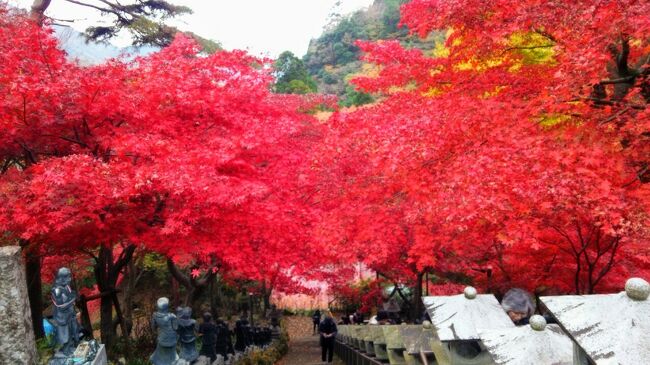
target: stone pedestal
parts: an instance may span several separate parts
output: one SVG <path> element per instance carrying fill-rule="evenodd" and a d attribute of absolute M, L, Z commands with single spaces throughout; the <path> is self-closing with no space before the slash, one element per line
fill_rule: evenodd
<path fill-rule="evenodd" d="M 439 365 L 493 365 L 494 363 L 490 355 L 480 341 L 478 329 L 508 329 L 516 327 L 493 295 L 478 295 L 476 289 L 472 287 L 466 287 L 463 294 L 451 296 L 440 296 L 424 297 L 423 302 L 429 314 L 437 338 L 431 341 L 431 347 Z"/>
<path fill-rule="evenodd" d="M 434 341 L 439 342 L 433 330 L 430 322 L 426 321 L 423 325 L 407 325 L 401 327 L 401 333 L 403 342 L 405 347 L 404 356 L 406 365 L 437 365 L 437 361 L 431 346 L 429 342 Z"/>
<path fill-rule="evenodd" d="M 386 340 L 384 336 L 383 325 L 370 325 L 369 328 L 373 336 L 373 341 L 374 353 L 377 360 L 384 361 L 389 361 L 387 350 L 387 344 Z"/>
<path fill-rule="evenodd" d="M 0 364 L 36 364 L 37 358 L 35 340 L 32 328 L 30 307 L 24 269 L 20 247 L 14 246 L 0 247 Z"/>
<path fill-rule="evenodd" d="M 608 365 L 612 364 L 627 365 L 650 364 L 650 283 L 640 278 L 632 278 L 625 283 L 625 291 L 615 294 L 579 295 L 555 296 L 541 297 L 540 300 L 557 320 L 560 326 L 574 342 L 574 363 L 580 365 L 585 364 Z"/>
<path fill-rule="evenodd" d="M 405 365 L 405 360 L 404 355 L 405 347 L 401 335 L 401 330 L 402 326 L 392 325 L 383 326 L 384 336 L 386 340 L 387 352 L 388 357 L 390 365 Z"/>
<path fill-rule="evenodd" d="M 530 318 L 530 324 L 513 328 L 507 329 L 479 330 L 481 340 L 497 365 L 527 365 L 533 363 L 538 364 L 573 365 L 573 347 L 570 338 L 555 324 L 547 325 L 545 318 L 539 315 L 535 315 Z"/>

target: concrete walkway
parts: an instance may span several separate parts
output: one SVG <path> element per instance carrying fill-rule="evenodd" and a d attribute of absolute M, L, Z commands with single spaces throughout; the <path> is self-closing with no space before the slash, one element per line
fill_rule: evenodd
<path fill-rule="evenodd" d="M 275 365 L 321 365 L 321 349 L 319 345 L 319 336 L 313 335 L 311 318 L 294 316 L 295 317 L 285 317 L 290 338 L 289 351 L 287 355 Z M 342 361 L 335 357 L 333 365 L 343 365 Z"/>

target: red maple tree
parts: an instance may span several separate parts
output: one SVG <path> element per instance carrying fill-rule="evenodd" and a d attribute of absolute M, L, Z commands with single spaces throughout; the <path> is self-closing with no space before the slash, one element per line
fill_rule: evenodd
<path fill-rule="evenodd" d="M 322 185 L 332 199 L 339 199 L 342 208 L 332 207 L 329 222 L 340 222 L 338 229 L 328 228 L 322 236 L 345 247 L 357 247 L 354 259 L 395 268 L 410 262 L 441 275 L 462 272 L 498 291 L 514 285 L 535 289 L 553 287 L 558 291 L 584 293 L 610 290 L 620 285 L 622 275 L 648 275 L 648 190 L 647 183 L 648 129 L 647 92 L 648 84 L 647 3 L 635 1 L 615 4 L 536 2 L 498 2 L 414 0 L 402 7 L 403 24 L 424 36 L 433 31 L 450 31 L 445 43 L 435 55 L 405 48 L 396 41 L 360 44 L 366 62 L 378 65 L 378 76 L 360 77 L 353 81 L 361 90 L 383 95 L 381 103 L 349 113 L 337 114 L 330 122 L 331 134 L 321 155 L 332 156 L 322 166 Z"/>
<path fill-rule="evenodd" d="M 56 254 L 82 252 L 94 258 L 94 270 L 99 292 L 111 294 L 101 297 L 101 326 L 103 342 L 110 346 L 114 340 L 112 300 L 118 278 L 138 246 L 168 255 L 193 254 L 200 258 L 213 256 L 234 266 L 247 265 L 240 246 L 250 244 L 251 237 L 239 233 L 241 219 L 251 226 L 254 210 L 266 209 L 268 228 L 278 223 L 273 218 L 281 203 L 276 191 L 283 181 L 295 177 L 290 168 L 300 156 L 300 149 L 288 142 L 310 125 L 311 117 L 300 112 L 309 106 L 298 97 L 273 95 L 268 89 L 272 79 L 266 60 L 254 58 L 241 51 L 223 52 L 205 56 L 193 40 L 180 35 L 172 45 L 153 55 L 132 61 L 112 60 L 103 65 L 85 68 L 67 62 L 48 31 L 33 24 L 23 16 L 2 8 L 4 22 L 0 42 L 3 72 L 0 87 L 6 94 L 0 112 L 0 120 L 5 131 L 1 141 L 3 173 L 0 183 L 0 227 L 24 241 Z M 279 154 L 283 156 L 281 167 L 267 168 Z M 275 230 L 279 240 L 292 230 Z"/>

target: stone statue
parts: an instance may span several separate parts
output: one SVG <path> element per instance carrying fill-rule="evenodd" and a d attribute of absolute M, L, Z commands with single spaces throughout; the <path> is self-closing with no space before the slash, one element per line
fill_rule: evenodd
<path fill-rule="evenodd" d="M 51 297 L 54 308 L 53 312 L 54 324 L 56 327 L 56 344 L 58 348 L 57 355 L 62 355 L 69 356 L 73 353 L 79 342 L 79 326 L 76 319 L 75 304 L 77 297 L 77 293 L 70 287 L 72 276 L 70 269 L 63 267 L 58 270 L 56 275 L 55 282 L 51 290 Z"/>
<path fill-rule="evenodd" d="M 235 350 L 243 352 L 247 347 L 251 345 L 250 332 L 250 325 L 244 314 L 237 322 L 236 320 L 235 329 L 236 342 L 235 345 Z"/>
<path fill-rule="evenodd" d="M 203 322 L 200 326 L 198 331 L 202 336 L 202 346 L 200 352 L 200 354 L 210 359 L 210 363 L 216 360 L 216 346 L 218 331 L 218 327 L 214 323 L 212 319 L 212 315 L 208 312 L 203 314 Z"/>
<path fill-rule="evenodd" d="M 192 310 L 190 307 L 179 307 L 177 311 L 178 315 L 178 326 L 177 331 L 179 336 L 180 346 L 180 358 L 185 360 L 191 363 L 195 361 L 199 356 L 196 346 L 196 338 L 197 325 L 196 320 L 191 318 Z"/>
<path fill-rule="evenodd" d="M 225 365 L 225 357 L 219 354 L 218 353 L 217 358 L 213 364 L 214 365 Z"/>
<path fill-rule="evenodd" d="M 227 324 L 221 319 L 217 319 L 216 323 L 218 330 L 218 334 L 216 344 L 216 353 L 222 355 L 222 357 L 227 358 L 228 354 L 234 353 L 234 351 L 231 336 L 231 332 Z"/>
<path fill-rule="evenodd" d="M 169 298 L 162 297 L 157 300 L 157 310 L 152 317 L 152 327 L 157 333 L 157 345 L 153 354 L 151 355 L 150 360 L 154 365 L 173 365 L 179 358 L 176 351 L 178 322 L 176 316 L 169 312 Z"/>

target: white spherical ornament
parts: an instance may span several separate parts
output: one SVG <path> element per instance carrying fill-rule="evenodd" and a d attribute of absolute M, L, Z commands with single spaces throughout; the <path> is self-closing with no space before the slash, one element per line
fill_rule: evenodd
<path fill-rule="evenodd" d="M 477 295 L 477 290 L 473 287 L 469 286 L 464 289 L 464 294 L 465 298 L 470 299 L 475 299 Z"/>
<path fill-rule="evenodd" d="M 545 328 L 547 324 L 546 320 L 543 316 L 539 315 L 534 315 L 530 317 L 529 322 L 530 325 L 533 330 L 539 331 L 543 331 Z"/>
<path fill-rule="evenodd" d="M 625 291 L 628 297 L 634 300 L 641 301 L 647 300 L 650 294 L 650 284 L 645 280 L 641 278 L 632 278 L 626 281 L 625 287 Z"/>
<path fill-rule="evenodd" d="M 426 320 L 422 323 L 424 329 L 428 329 L 427 330 L 432 328 L 432 323 L 430 321 Z"/>

